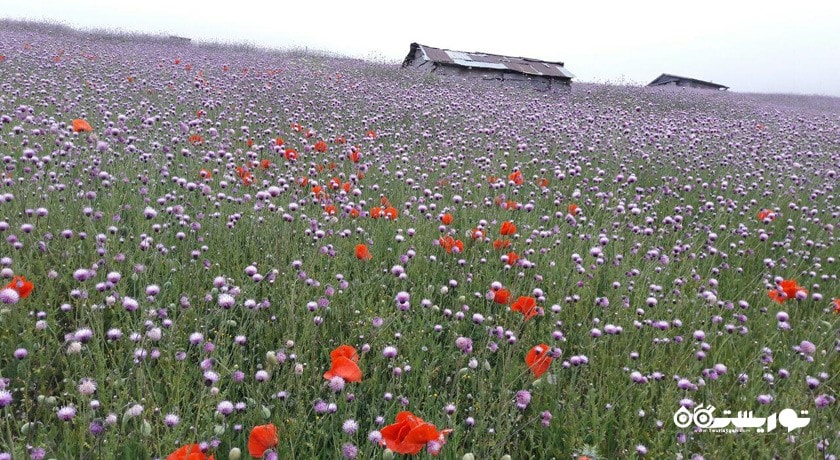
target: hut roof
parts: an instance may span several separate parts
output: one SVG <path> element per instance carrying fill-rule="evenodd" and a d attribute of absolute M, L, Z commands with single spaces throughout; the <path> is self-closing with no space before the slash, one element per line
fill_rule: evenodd
<path fill-rule="evenodd" d="M 553 62 L 521 57 L 513 57 L 480 52 L 465 52 L 442 49 L 416 43 L 412 43 L 409 53 L 402 64 L 407 67 L 414 58 L 417 50 L 421 49 L 424 60 L 440 64 L 444 64 L 470 68 L 494 69 L 536 76 L 544 76 L 570 79 L 576 76 L 564 68 L 564 62 Z"/>
<path fill-rule="evenodd" d="M 647 86 L 656 86 L 665 85 L 674 82 L 682 81 L 689 82 L 715 89 L 723 89 L 725 90 L 729 88 L 727 86 L 692 78 L 663 73 Z"/>

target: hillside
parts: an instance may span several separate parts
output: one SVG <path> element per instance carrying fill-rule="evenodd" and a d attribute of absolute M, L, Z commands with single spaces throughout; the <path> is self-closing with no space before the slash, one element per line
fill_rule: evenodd
<path fill-rule="evenodd" d="M 574 83 L 566 94 L 547 94 L 407 73 L 396 64 L 368 62 L 331 55 L 121 33 L 75 31 L 61 26 L 7 21 L 0 24 L 0 149 L 5 175 L 0 183 L 0 267 L 0 403 L 6 426 L 0 433 L 0 458 L 237 458 L 391 458 L 395 454 L 448 459 L 689 458 L 832 458 L 840 454 L 838 398 L 840 362 L 840 284 L 837 279 L 840 154 L 840 99 Z"/>

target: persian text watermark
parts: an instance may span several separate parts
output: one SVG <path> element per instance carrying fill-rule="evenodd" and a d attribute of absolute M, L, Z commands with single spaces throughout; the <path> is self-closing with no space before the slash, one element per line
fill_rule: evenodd
<path fill-rule="evenodd" d="M 685 407 L 681 407 L 673 416 L 673 421 L 678 428 L 688 428 L 692 425 L 704 432 L 715 432 L 720 433 L 753 431 L 757 433 L 768 433 L 780 426 L 786 428 L 788 432 L 807 426 L 810 422 L 810 417 L 800 417 L 800 415 L 808 415 L 808 411 L 798 411 L 788 408 L 767 417 L 755 417 L 753 411 L 740 411 L 731 418 L 732 411 L 726 410 L 722 411 L 723 417 L 715 417 L 713 412 L 717 409 L 713 406 L 705 407 L 701 404 L 691 411 Z"/>

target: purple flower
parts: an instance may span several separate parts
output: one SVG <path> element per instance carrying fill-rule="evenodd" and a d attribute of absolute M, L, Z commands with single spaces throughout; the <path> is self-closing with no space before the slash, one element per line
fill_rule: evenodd
<path fill-rule="evenodd" d="M 229 401 L 225 400 L 218 403 L 217 408 L 217 412 L 222 415 L 226 416 L 231 414 L 234 410 L 234 405 Z"/>
<path fill-rule="evenodd" d="M 350 434 L 350 435 L 355 434 L 358 429 L 358 424 L 355 420 L 351 419 L 347 419 L 349 420 L 344 421 L 342 425 L 342 429 L 345 433 Z"/>
<path fill-rule="evenodd" d="M 76 409 L 72 406 L 62 406 L 58 411 L 57 415 L 60 420 L 65 421 L 70 421 L 75 418 L 76 414 Z"/>
<path fill-rule="evenodd" d="M 3 408 L 9 405 L 13 402 L 13 398 L 12 393 L 7 390 L 3 389 L 0 389 L 0 408 Z"/>
<path fill-rule="evenodd" d="M 328 385 L 331 391 L 338 393 L 342 391 L 345 387 L 345 381 L 342 377 L 338 376 L 333 376 L 329 381 Z"/>
<path fill-rule="evenodd" d="M 101 422 L 96 420 L 93 421 L 89 423 L 89 433 L 94 437 L 98 436 L 103 433 L 105 428 Z"/>
<path fill-rule="evenodd" d="M 367 437 L 370 442 L 377 445 L 381 442 L 382 438 L 382 435 L 380 431 L 376 430 L 374 430 L 369 433 Z"/>
<path fill-rule="evenodd" d="M 457 338 L 455 342 L 457 348 L 463 353 L 468 354 L 472 352 L 473 348 L 473 343 L 471 339 L 467 337 L 461 337 Z"/>
<path fill-rule="evenodd" d="M 525 410 L 530 402 L 531 400 L 531 395 L 529 391 L 525 390 L 521 390 L 516 393 L 515 399 L 516 405 L 520 410 Z"/>
<path fill-rule="evenodd" d="M 815 399 L 815 404 L 818 409 L 822 409 L 830 405 L 834 404 L 835 400 L 833 396 L 825 394 L 820 394 Z"/>
<path fill-rule="evenodd" d="M 358 448 L 354 444 L 350 443 L 346 443 L 342 445 L 342 455 L 344 459 L 351 460 L 355 460 L 358 454 Z"/>
<path fill-rule="evenodd" d="M 811 355 L 812 354 L 816 351 L 816 347 L 812 342 L 808 341 L 802 341 L 799 346 L 800 351 L 805 354 L 807 355 Z"/>
<path fill-rule="evenodd" d="M 169 413 L 165 415 L 164 420 L 164 424 L 168 427 L 173 427 L 179 424 L 180 422 L 180 417 L 177 415 L 173 413 Z"/>
<path fill-rule="evenodd" d="M 550 411 L 543 411 L 540 416 L 541 418 L 541 422 L 542 426 L 547 427 L 549 426 L 552 419 L 552 415 Z"/>
<path fill-rule="evenodd" d="M 18 292 L 13 289 L 9 288 L 5 288 L 0 291 L 0 302 L 7 305 L 13 305 L 17 303 L 20 299 Z"/>
<path fill-rule="evenodd" d="M 383 356 L 387 358 L 393 358 L 397 356 L 398 352 L 397 348 L 392 346 L 386 346 L 383 351 Z"/>

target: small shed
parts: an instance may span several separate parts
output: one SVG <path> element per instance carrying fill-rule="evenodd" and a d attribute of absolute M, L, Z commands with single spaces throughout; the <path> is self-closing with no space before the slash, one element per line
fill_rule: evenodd
<path fill-rule="evenodd" d="M 187 37 L 185 37 L 174 35 L 170 35 L 169 38 L 171 40 L 182 43 L 190 43 L 191 39 Z"/>
<path fill-rule="evenodd" d="M 671 86 L 695 88 L 701 89 L 728 90 L 727 86 L 692 78 L 684 77 L 668 74 L 662 74 L 647 86 Z"/>
<path fill-rule="evenodd" d="M 540 91 L 567 90 L 574 75 L 565 68 L 563 62 L 553 62 L 521 57 L 514 57 L 478 52 L 466 52 L 449 50 L 413 43 L 401 67 L 444 76 L 453 76 L 499 83 L 512 86 L 529 88 Z"/>

